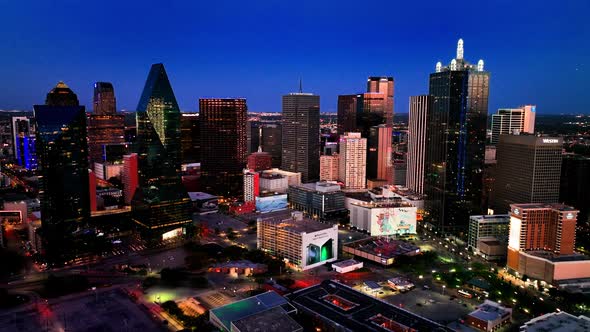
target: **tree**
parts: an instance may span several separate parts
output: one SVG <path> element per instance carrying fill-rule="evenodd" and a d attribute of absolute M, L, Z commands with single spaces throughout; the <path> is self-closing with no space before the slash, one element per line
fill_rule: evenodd
<path fill-rule="evenodd" d="M 230 260 L 239 260 L 243 259 L 247 251 L 247 249 L 234 245 L 233 245 L 223 249 L 222 256 Z"/>
<path fill-rule="evenodd" d="M 208 266 L 209 258 L 206 253 L 202 252 L 194 252 L 194 253 L 185 257 L 185 263 L 189 269 L 198 270 L 204 268 Z"/>
<path fill-rule="evenodd" d="M 160 273 L 161 277 L 161 281 L 169 285 L 174 286 L 178 286 L 181 282 L 185 280 L 185 274 L 184 272 L 177 269 L 163 268 Z"/>

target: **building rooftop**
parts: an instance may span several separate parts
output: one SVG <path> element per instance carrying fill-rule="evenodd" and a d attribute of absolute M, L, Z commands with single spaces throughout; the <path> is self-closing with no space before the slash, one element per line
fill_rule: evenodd
<path fill-rule="evenodd" d="M 525 251 L 525 253 L 537 257 L 546 259 L 553 262 L 564 262 L 579 261 L 590 260 L 590 257 L 581 254 L 573 253 L 575 254 L 563 255 L 557 254 L 553 252 L 549 251 Z"/>
<path fill-rule="evenodd" d="M 469 217 L 471 218 L 469 219 L 478 221 L 480 223 L 493 223 L 502 222 L 509 223 L 510 216 L 507 214 L 503 214 L 501 215 L 473 215 Z"/>
<path fill-rule="evenodd" d="M 229 332 L 231 323 L 272 308 L 278 307 L 282 305 L 288 304 L 287 300 L 273 291 L 268 291 L 268 292 L 241 300 L 227 305 L 210 310 L 210 313 L 214 315 L 223 325 Z"/>
<path fill-rule="evenodd" d="M 378 290 L 382 288 L 382 286 L 377 283 L 378 282 L 367 280 L 369 281 L 364 281 L 364 285 L 370 289 L 373 290 Z"/>
<path fill-rule="evenodd" d="M 557 312 L 555 313 L 549 313 L 539 317 L 537 317 L 529 321 L 519 328 L 521 332 L 549 331 L 554 332 L 590 331 L 590 318 L 582 315 L 578 317 L 565 312 Z"/>
<path fill-rule="evenodd" d="M 232 324 L 241 332 L 256 332 L 269 331 L 294 332 L 303 331 L 303 328 L 292 318 L 291 318 L 283 308 L 279 306 L 263 311 L 232 322 Z"/>
<path fill-rule="evenodd" d="M 420 251 L 419 247 L 403 241 L 387 239 L 369 238 L 364 239 L 344 244 L 344 246 L 388 259 L 391 258 L 412 253 L 416 253 Z"/>
<path fill-rule="evenodd" d="M 218 197 L 207 193 L 201 192 L 188 192 L 189 196 L 192 201 L 201 200 L 206 200 L 216 198 Z"/>
<path fill-rule="evenodd" d="M 319 284 L 292 293 L 286 296 L 294 306 L 303 312 L 317 317 L 325 321 L 330 321 L 341 326 L 342 330 L 357 331 L 398 331 L 387 326 L 403 326 L 416 331 L 452 331 L 446 327 L 410 312 L 369 296 L 337 282 L 329 280 L 325 280 Z M 381 322 L 382 318 L 387 318 L 387 322 Z M 330 298 L 329 303 L 324 299 Z"/>
<path fill-rule="evenodd" d="M 552 209 L 562 211 L 578 211 L 574 207 L 567 205 L 559 203 L 527 203 L 525 204 L 511 204 L 511 209 L 517 208 L 522 209 Z"/>
<path fill-rule="evenodd" d="M 481 305 L 477 309 L 468 315 L 484 321 L 496 321 L 494 320 L 505 318 L 506 316 L 511 314 L 511 309 L 504 307 L 497 303 L 492 301 L 487 300 Z"/>
<path fill-rule="evenodd" d="M 292 217 L 287 219 L 281 218 L 274 218 L 260 219 L 261 222 L 275 225 L 279 227 L 287 230 L 294 233 L 310 233 L 324 230 L 333 228 L 335 224 L 327 224 L 323 223 L 307 218 L 302 218 L 300 221 Z"/>
<path fill-rule="evenodd" d="M 335 267 L 343 268 L 353 266 L 359 264 L 359 262 L 353 259 L 350 259 L 339 262 L 333 263 L 332 266 L 337 266 Z"/>

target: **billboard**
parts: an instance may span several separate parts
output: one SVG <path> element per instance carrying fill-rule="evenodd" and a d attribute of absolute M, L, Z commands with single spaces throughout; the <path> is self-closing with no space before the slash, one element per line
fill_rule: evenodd
<path fill-rule="evenodd" d="M 337 250 L 338 226 L 334 225 L 333 227 L 318 231 L 309 233 L 302 233 L 302 255 L 301 266 L 304 270 L 333 261 L 337 260 Z"/>
<path fill-rule="evenodd" d="M 275 195 L 263 197 L 255 197 L 256 206 L 256 210 L 261 213 L 266 213 L 274 211 L 284 210 L 288 208 L 287 194 L 281 194 L 279 195 Z"/>
<path fill-rule="evenodd" d="M 416 234 L 416 223 L 417 207 L 396 207 L 394 208 L 375 208 L 371 210 L 370 232 L 372 236 L 400 235 L 405 234 Z"/>

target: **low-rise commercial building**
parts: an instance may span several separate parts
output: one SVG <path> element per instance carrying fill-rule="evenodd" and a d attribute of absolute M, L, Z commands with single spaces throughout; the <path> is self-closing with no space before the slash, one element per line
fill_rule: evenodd
<path fill-rule="evenodd" d="M 359 269 L 363 268 L 363 262 L 360 262 L 353 259 L 349 259 L 339 262 L 334 263 L 333 262 L 332 267 L 336 272 L 341 273 L 345 273 L 353 271 Z"/>
<path fill-rule="evenodd" d="M 476 249 L 478 240 L 485 238 L 494 238 L 501 242 L 507 243 L 509 231 L 510 220 L 510 216 L 506 214 L 507 215 L 476 215 L 470 216 L 469 222 L 468 245 L 471 249 Z"/>
<path fill-rule="evenodd" d="M 389 266 L 393 264 L 396 258 L 403 255 L 406 256 L 413 256 L 420 253 L 420 248 L 407 242 L 389 239 L 387 238 L 374 238 L 372 237 L 344 244 L 342 248 L 343 252 L 351 254 L 357 258 L 369 260 L 384 266 Z"/>
<path fill-rule="evenodd" d="M 584 331 L 590 330 L 590 318 L 582 315 L 577 317 L 571 314 L 564 312 L 557 312 L 553 313 L 549 313 L 532 319 L 520 327 L 519 332 L 542 332 L 546 331 L 557 332 Z"/>
<path fill-rule="evenodd" d="M 328 220 L 340 217 L 346 214 L 345 201 L 345 195 L 338 184 L 327 182 L 319 182 L 315 183 L 310 183 L 297 186 L 289 186 L 288 192 L 288 196 L 290 207 L 308 214 L 312 219 Z"/>
<path fill-rule="evenodd" d="M 350 205 L 350 225 L 360 230 L 366 231 L 375 236 L 401 235 L 408 234 L 416 234 L 417 208 L 408 203 L 392 200 L 386 200 L 377 202 L 355 202 Z"/>
<path fill-rule="evenodd" d="M 466 324 L 477 329 L 488 332 L 496 331 L 503 326 L 510 323 L 512 315 L 512 309 L 501 305 L 500 304 L 486 299 L 483 304 L 477 307 L 477 309 L 469 314 L 466 319 Z"/>

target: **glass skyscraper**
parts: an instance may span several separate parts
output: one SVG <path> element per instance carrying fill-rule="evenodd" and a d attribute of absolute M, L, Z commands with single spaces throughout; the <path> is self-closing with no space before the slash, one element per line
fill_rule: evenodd
<path fill-rule="evenodd" d="M 38 158 L 38 169 L 40 188 L 39 194 L 41 203 L 42 231 L 46 256 L 49 262 L 60 262 L 67 261 L 75 257 L 79 248 L 75 244 L 75 232 L 81 228 L 85 227 L 90 217 L 89 184 L 86 123 L 85 107 L 79 105 L 77 97 L 63 82 L 59 82 L 56 87 L 48 93 L 45 105 L 34 105 L 34 114 L 36 121 L 36 147 Z"/>
<path fill-rule="evenodd" d="M 175 230 L 192 222 L 190 198 L 181 183 L 180 175 L 181 151 L 181 114 L 170 83 L 163 64 L 153 64 L 151 69 L 138 105 L 136 115 L 137 129 L 136 150 L 138 157 L 139 187 L 132 198 L 132 218 L 150 238 L 157 237 L 171 230 Z"/>
<path fill-rule="evenodd" d="M 429 95 L 433 98 L 432 109 L 427 118 L 427 135 L 424 190 L 426 195 L 425 202 L 429 220 L 444 231 L 455 231 L 466 230 L 470 215 L 482 214 L 482 174 L 484 166 L 484 160 L 488 106 L 489 84 L 489 73 L 484 71 L 482 59 L 475 67 L 463 59 L 463 41 L 459 40 L 456 58 L 452 60 L 449 66 L 443 67 L 439 61 L 436 66 L 436 72 L 430 75 Z"/>

